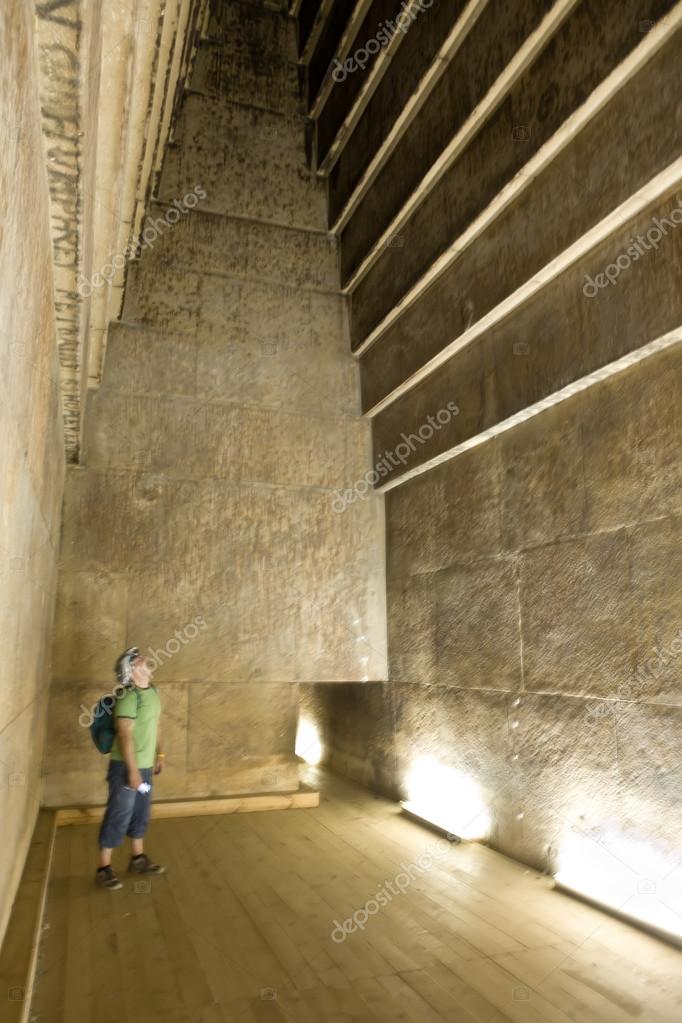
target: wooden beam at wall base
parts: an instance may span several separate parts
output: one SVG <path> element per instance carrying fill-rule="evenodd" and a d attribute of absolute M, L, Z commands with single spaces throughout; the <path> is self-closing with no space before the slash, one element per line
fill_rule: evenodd
<path fill-rule="evenodd" d="M 28 1023 L 31 1001 L 35 979 L 39 946 L 56 834 L 56 814 L 42 809 L 38 815 L 22 876 L 12 909 L 0 956 L 0 998 L 5 1006 L 0 1018 L 7 1023 Z"/>
<path fill-rule="evenodd" d="M 577 380 L 480 433 L 460 443 L 380 486 L 375 487 L 373 492 L 386 493 L 484 443 L 567 400 L 575 395 L 627 370 L 632 366 L 665 350 L 682 344 L 682 325 L 666 334 Z"/>
<path fill-rule="evenodd" d="M 193 799 L 181 801 L 157 801 L 153 803 L 153 816 L 155 820 L 199 816 L 307 808 L 319 806 L 319 791 L 302 786 L 296 792 L 284 793 L 269 793 L 239 796 L 215 797 L 207 799 Z M 90 806 L 78 808 L 63 808 L 56 810 L 56 822 L 58 827 L 101 822 L 104 806 Z"/>

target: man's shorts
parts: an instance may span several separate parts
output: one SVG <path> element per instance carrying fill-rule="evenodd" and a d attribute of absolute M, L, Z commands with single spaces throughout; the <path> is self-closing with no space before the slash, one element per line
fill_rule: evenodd
<path fill-rule="evenodd" d="M 141 793 L 127 787 L 128 773 L 127 767 L 124 761 L 110 760 L 107 776 L 109 791 L 108 802 L 99 835 L 99 848 L 113 848 L 119 846 L 126 835 L 132 838 L 141 838 L 145 835 L 149 822 L 152 791 Z M 143 781 L 152 784 L 152 768 L 138 769 Z"/>

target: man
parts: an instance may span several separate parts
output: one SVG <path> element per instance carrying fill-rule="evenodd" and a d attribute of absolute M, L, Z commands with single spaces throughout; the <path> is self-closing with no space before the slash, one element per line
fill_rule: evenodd
<path fill-rule="evenodd" d="M 161 773 L 164 755 L 161 749 L 160 726 L 161 705 L 157 691 L 151 683 L 154 665 L 135 648 L 129 648 L 117 661 L 116 669 L 119 680 L 128 691 L 118 698 L 114 709 L 116 734 L 112 748 L 108 772 L 109 796 L 99 835 L 100 865 L 96 873 L 96 883 L 103 888 L 119 889 L 123 886 L 111 866 L 112 849 L 120 845 L 126 834 L 132 839 L 132 854 L 128 869 L 133 874 L 162 874 L 165 868 L 151 861 L 144 851 L 143 842 L 150 816 L 152 776 Z"/>

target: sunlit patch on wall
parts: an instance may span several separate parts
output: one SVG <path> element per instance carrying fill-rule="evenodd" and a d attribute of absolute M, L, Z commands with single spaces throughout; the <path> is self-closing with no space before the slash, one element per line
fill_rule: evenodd
<path fill-rule="evenodd" d="M 592 902 L 629 921 L 652 931 L 682 946 L 682 854 L 672 855 L 639 837 L 627 835 L 613 827 L 602 830 L 572 830 L 564 837 L 559 854 L 559 868 L 554 878 L 558 888 Z"/>
<path fill-rule="evenodd" d="M 487 839 L 490 829 L 490 811 L 480 787 L 470 776 L 459 770 L 446 766 L 430 755 L 418 757 L 412 765 L 405 779 L 407 798 L 401 805 L 410 814 L 457 838 L 470 841 Z"/>
<path fill-rule="evenodd" d="M 299 718 L 295 747 L 296 755 L 302 759 L 307 763 L 314 766 L 321 762 L 323 754 L 323 749 L 319 732 L 313 721 L 305 717 Z"/>

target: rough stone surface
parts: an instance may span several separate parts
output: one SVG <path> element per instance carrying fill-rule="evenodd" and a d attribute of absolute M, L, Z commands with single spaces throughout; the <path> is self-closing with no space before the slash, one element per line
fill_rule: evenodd
<path fill-rule="evenodd" d="M 474 240 L 430 288 L 411 306 L 363 357 L 363 403 L 367 409 L 523 284 L 613 209 L 677 157 L 682 141 L 682 126 L 677 115 L 677 68 L 682 57 L 682 40 L 677 35 L 629 81 L 563 151 L 558 154 L 525 191 Z M 624 251 L 637 234 L 652 227 L 651 216 L 665 217 L 678 203 L 679 188 L 673 191 L 634 229 L 607 243 L 588 273 L 598 272 Z M 613 161 L 611 148 L 603 144 L 604 137 L 619 138 L 626 123 L 628 144 L 636 158 Z M 591 167 L 595 184 L 586 191 L 582 168 Z M 637 276 L 643 267 L 634 262 L 628 274 Z M 643 253 L 642 262 L 656 259 L 656 252 Z M 378 187 L 369 193 L 380 201 L 381 192 Z M 520 332 L 516 341 L 527 342 L 529 337 Z M 513 375 L 511 389 L 515 391 L 519 383 Z M 663 240 L 663 251 L 670 238 Z M 532 361 L 533 352 L 524 361 Z"/>
<path fill-rule="evenodd" d="M 0 487 L 0 636 L 3 652 L 0 661 L 0 816 L 2 835 L 0 846 L 0 945 L 21 873 L 41 797 L 41 765 L 44 749 L 50 653 L 49 644 L 55 598 L 59 516 L 64 470 L 64 454 L 53 302 L 52 260 L 47 193 L 42 162 L 38 87 L 33 48 L 33 14 L 26 3 L 3 5 L 0 11 L 0 49 L 4 55 L 0 72 L 0 121 L 3 126 L 3 143 L 0 155 Z"/>
<path fill-rule="evenodd" d="M 645 361 L 388 493 L 387 522 L 390 683 L 386 685 L 322 687 L 311 710 L 324 725 L 327 760 L 340 771 L 392 795 L 405 796 L 407 775 L 416 758 L 427 754 L 470 777 L 486 795 L 491 809 L 490 841 L 504 852 L 543 869 L 556 870 L 562 849 L 572 833 L 634 836 L 674 853 L 680 831 L 677 719 L 681 711 L 682 617 L 678 429 L 682 354 L 679 346 Z"/>
<path fill-rule="evenodd" d="M 382 410 L 374 420 L 374 451 L 395 450 L 405 435 L 417 434 L 453 400 L 460 412 L 422 443 L 417 443 L 406 464 L 392 469 L 395 477 L 502 421 L 586 375 L 682 325 L 682 299 L 675 285 L 682 256 L 682 233 L 673 224 L 657 249 L 646 252 L 617 278 L 615 283 L 590 298 L 583 291 L 587 274 L 591 279 L 628 249 L 631 239 L 644 234 L 661 218 L 678 206 L 675 190 L 627 224 L 473 343 L 451 357 L 445 365 Z M 664 385 L 669 392 L 675 385 L 673 380 Z"/>
<path fill-rule="evenodd" d="M 264 12 L 263 8 L 235 3 L 223 3 L 218 11 L 214 4 L 208 30 L 210 41 L 204 41 L 199 46 L 192 81 L 192 88 L 231 101 L 293 114 L 299 107 L 297 83 L 295 41 L 284 12 Z"/>
<path fill-rule="evenodd" d="M 283 69 L 291 51 L 293 24 L 257 5 L 230 4 L 213 35 L 225 38 L 225 61 L 210 74 L 199 62 L 198 87 L 214 93 L 188 95 L 159 191 L 168 200 L 202 183 L 208 196 L 186 212 L 159 202 L 152 207 L 150 241 L 130 269 L 123 322 L 110 331 L 103 385 L 88 397 L 83 463 L 69 470 L 65 497 L 51 715 L 59 722 L 53 745 L 63 744 L 58 762 L 48 761 L 47 790 L 51 804 L 101 801 L 100 765 L 80 732 L 68 739 L 84 686 L 93 700 L 113 685 L 112 664 L 120 649 L 135 642 L 155 660 L 172 732 L 166 742 L 168 769 L 158 788 L 163 797 L 291 789 L 298 785 L 293 752 L 298 683 L 386 678 L 386 651 L 383 500 L 374 496 L 340 513 L 333 508 L 337 491 L 352 486 L 371 466 L 370 425 L 359 417 L 359 372 L 350 355 L 344 301 L 338 292 L 334 247 L 320 231 L 323 193 L 305 166 L 301 123 L 281 111 L 277 74 L 268 84 L 262 70 L 278 51 Z M 250 82 L 255 105 L 244 104 Z"/>
<path fill-rule="evenodd" d="M 578 4 L 495 112 L 451 166 L 400 230 L 400 245 L 388 246 L 353 294 L 351 335 L 353 344 L 359 343 L 436 259 L 503 188 L 603 80 L 642 39 L 641 18 L 655 20 L 672 4 L 661 0 L 641 5 L 638 0 L 591 0 Z M 596 18 L 607 44 L 585 48 L 584 40 L 591 37 Z M 518 139 L 519 128 L 523 129 L 523 140 Z M 342 268 L 345 260 L 342 238 Z"/>
<path fill-rule="evenodd" d="M 168 152 L 159 194 L 166 201 L 180 200 L 198 186 L 205 191 L 204 208 L 216 212 L 263 220 L 283 226 L 325 231 L 324 186 L 305 165 L 300 120 L 266 110 L 230 103 L 190 93 L 180 115 L 176 136 L 177 146 Z"/>

